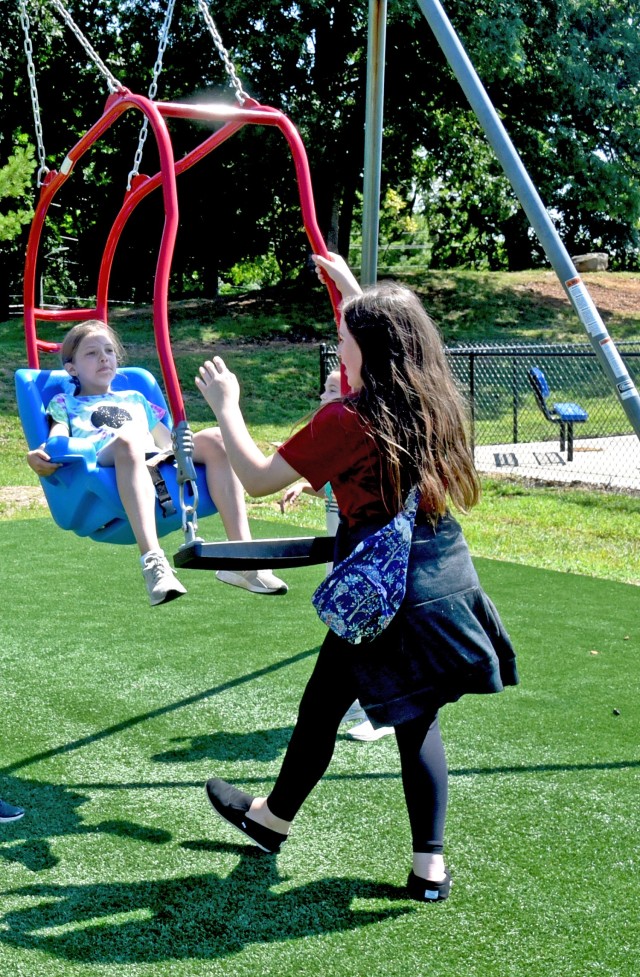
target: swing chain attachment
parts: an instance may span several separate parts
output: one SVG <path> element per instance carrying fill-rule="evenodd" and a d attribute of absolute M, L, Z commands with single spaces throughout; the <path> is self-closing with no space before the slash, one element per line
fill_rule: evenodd
<path fill-rule="evenodd" d="M 198 540 L 197 533 L 197 515 L 198 497 L 197 476 L 193 459 L 193 453 L 194 447 L 193 434 L 185 419 L 174 426 L 172 432 L 172 444 L 177 466 L 177 480 L 179 488 L 179 497 L 182 520 L 182 529 L 185 535 L 185 545 Z M 191 504 L 186 502 L 185 495 L 185 487 L 188 483 L 192 496 Z"/>
<path fill-rule="evenodd" d="M 46 157 L 40 112 L 32 45 L 30 33 L 30 23 L 25 0 L 20 0 L 20 22 L 25 36 L 24 47 L 27 60 L 27 65 L 37 144 L 38 159 L 40 164 L 37 175 L 37 187 L 40 188 L 50 170 L 46 164 Z"/>
<path fill-rule="evenodd" d="M 205 0 L 197 0 L 199 9 L 206 24 L 210 32 L 217 50 L 224 63 L 225 69 L 229 77 L 230 82 L 234 90 L 237 101 L 238 101 L 241 107 L 250 97 L 244 90 L 236 73 L 235 68 L 223 43 L 221 37 L 213 20 Z"/>
<path fill-rule="evenodd" d="M 120 82 L 114 76 L 91 45 L 60 0 L 50 0 L 50 2 L 62 17 L 76 37 L 87 54 L 94 64 L 107 80 L 109 91 L 113 93 L 126 91 L 125 86 Z"/>
<path fill-rule="evenodd" d="M 153 70 L 153 75 L 148 92 L 148 100 L 154 100 L 158 89 L 158 81 L 162 70 L 164 54 L 167 46 L 169 33 L 175 6 L 175 0 L 169 0 L 167 7 L 163 24 L 160 32 L 158 50 Z M 130 190 L 134 179 L 139 173 L 145 143 L 147 138 L 149 121 L 147 116 L 145 116 L 140 130 L 138 146 L 134 158 L 133 168 L 128 175 L 127 190 Z"/>

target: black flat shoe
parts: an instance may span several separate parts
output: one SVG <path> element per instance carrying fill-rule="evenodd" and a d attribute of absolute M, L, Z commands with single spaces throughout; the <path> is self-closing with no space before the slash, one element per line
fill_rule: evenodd
<path fill-rule="evenodd" d="M 415 875 L 413 871 L 410 872 L 407 882 L 407 886 L 410 898 L 422 902 L 433 902 L 447 899 L 450 893 L 451 879 L 449 872 L 445 869 L 445 878 L 439 882 L 430 881 Z"/>
<path fill-rule="evenodd" d="M 205 789 L 208 800 L 216 813 L 225 821 L 251 840 L 255 844 L 264 851 L 274 854 L 279 852 L 283 842 L 287 840 L 288 835 L 279 833 L 260 824 L 247 816 L 248 811 L 254 798 L 221 779 L 213 778 L 206 782 Z"/>

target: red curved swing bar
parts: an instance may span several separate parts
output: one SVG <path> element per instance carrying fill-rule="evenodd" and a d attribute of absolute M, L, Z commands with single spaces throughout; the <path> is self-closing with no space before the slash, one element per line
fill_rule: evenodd
<path fill-rule="evenodd" d="M 49 171 L 42 186 L 27 244 L 24 279 L 24 318 L 28 366 L 39 369 L 39 351 L 56 351 L 60 344 L 38 340 L 36 330 L 36 321 L 64 321 L 97 318 L 107 321 L 109 283 L 115 253 L 124 228 L 135 208 L 153 190 L 162 186 L 165 219 L 158 255 L 153 300 L 155 342 L 174 424 L 186 421 L 184 404 L 171 348 L 168 310 L 169 282 L 178 224 L 178 206 L 176 176 L 193 166 L 246 124 L 275 126 L 281 130 L 289 145 L 295 165 L 304 227 L 313 251 L 326 257 L 328 252 L 317 222 L 307 155 L 299 133 L 288 118 L 277 109 L 260 105 L 250 99 L 243 107 L 220 104 L 196 105 L 155 102 L 125 90 L 108 97 L 103 115 L 68 153 L 59 171 Z M 56 193 L 71 174 L 76 163 L 125 111 L 136 108 L 147 117 L 158 146 L 160 169 L 153 177 L 141 176 L 135 178 L 109 233 L 99 270 L 95 309 L 47 310 L 35 306 L 35 288 L 38 250 L 48 209 Z M 223 122 L 223 126 L 176 163 L 165 117 Z M 327 286 L 337 322 L 340 296 L 332 281 Z"/>

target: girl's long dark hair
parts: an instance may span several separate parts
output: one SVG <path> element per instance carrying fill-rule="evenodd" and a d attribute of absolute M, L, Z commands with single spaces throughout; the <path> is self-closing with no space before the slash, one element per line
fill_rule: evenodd
<path fill-rule="evenodd" d="M 345 323 L 362 352 L 362 387 L 351 402 L 370 429 L 381 454 L 386 485 L 383 497 L 390 511 L 398 511 L 412 486 L 418 484 L 427 508 L 434 513 L 445 514 L 448 496 L 456 508 L 466 511 L 480 499 L 480 485 L 467 438 L 465 404 L 450 371 L 439 332 L 413 291 L 391 281 L 368 287 L 363 294 L 346 299 L 341 307 Z"/>

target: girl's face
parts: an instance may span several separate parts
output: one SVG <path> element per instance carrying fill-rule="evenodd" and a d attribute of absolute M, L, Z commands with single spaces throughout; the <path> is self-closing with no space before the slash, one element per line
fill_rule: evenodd
<path fill-rule="evenodd" d="M 113 342 L 107 333 L 98 332 L 87 335 L 83 338 L 76 349 L 71 362 L 65 364 L 65 368 L 70 375 L 76 377 L 80 383 L 80 395 L 85 396 L 106 393 L 109 389 L 117 369 L 117 359 L 116 352 Z"/>
<path fill-rule="evenodd" d="M 353 336 L 349 331 L 347 327 L 343 316 L 342 315 L 338 331 L 339 338 L 338 349 L 338 354 L 346 373 L 348 384 L 352 391 L 356 392 L 360 390 L 362 386 L 362 381 L 361 372 L 363 360 L 361 350 Z"/>
<path fill-rule="evenodd" d="M 324 390 L 320 396 L 321 403 L 324 404 L 337 399 L 341 397 L 341 384 L 340 371 L 332 371 L 326 378 Z"/>

